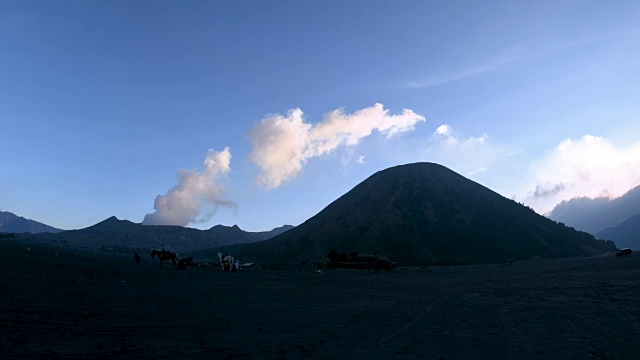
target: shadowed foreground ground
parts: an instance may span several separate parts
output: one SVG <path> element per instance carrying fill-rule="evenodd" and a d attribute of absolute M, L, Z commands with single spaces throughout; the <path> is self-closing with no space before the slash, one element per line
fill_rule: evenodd
<path fill-rule="evenodd" d="M 134 264 L 129 259 L 68 253 L 56 257 L 48 250 L 25 253 L 23 245 L 6 242 L 0 246 L 4 256 L 0 266 L 0 346 L 3 358 L 46 357 L 167 357 L 185 356 L 216 359 L 381 358 L 473 359 L 528 358 L 628 359 L 637 357 L 640 345 L 640 255 L 622 259 L 610 255 L 605 257 L 522 262 L 507 266 L 384 273 L 345 272 L 243 271 L 227 273 L 204 268 L 192 268 L 186 271 L 160 270 L 157 264 Z"/>

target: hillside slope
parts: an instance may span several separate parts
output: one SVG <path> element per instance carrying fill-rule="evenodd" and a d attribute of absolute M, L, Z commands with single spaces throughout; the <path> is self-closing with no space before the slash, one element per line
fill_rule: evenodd
<path fill-rule="evenodd" d="M 41 223 L 37 221 L 25 218 L 14 214 L 10 212 L 0 211 L 0 232 L 9 233 L 29 233 L 33 234 L 46 232 L 51 233 L 55 233 L 63 231 L 63 230 Z"/>
<path fill-rule="evenodd" d="M 634 250 L 640 250 L 640 213 L 631 217 L 620 224 L 614 227 L 607 228 L 595 234 L 596 238 L 610 240 L 614 241 L 619 248 L 630 248 Z"/>
<path fill-rule="evenodd" d="M 247 261 L 293 263 L 303 261 L 319 261 L 332 249 L 342 252 L 377 253 L 401 264 L 409 265 L 486 263 L 537 257 L 560 257 L 592 255 L 615 249 L 613 242 L 598 241 L 593 236 L 559 224 L 536 213 L 532 210 L 500 195 L 440 165 L 431 163 L 416 163 L 394 167 L 376 173 L 299 226 L 272 239 L 259 243 L 219 248 Z"/>

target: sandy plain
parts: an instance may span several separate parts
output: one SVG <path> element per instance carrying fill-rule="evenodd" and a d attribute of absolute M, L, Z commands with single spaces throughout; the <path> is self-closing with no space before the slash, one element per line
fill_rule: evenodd
<path fill-rule="evenodd" d="M 132 256 L 63 248 L 56 257 L 52 247 L 3 241 L 0 246 L 3 256 L 0 266 L 0 347 L 3 358 L 166 358 L 255 359 L 539 359 L 636 359 L 640 353 L 640 253 L 624 259 L 609 255 L 599 257 L 525 261 L 510 265 L 472 266 L 453 268 L 417 268 L 386 272 L 333 270 L 316 273 L 311 266 L 285 270 L 245 270 L 227 273 L 208 268 L 190 268 L 185 271 L 162 269 L 148 257 L 143 264 L 134 264 Z"/>

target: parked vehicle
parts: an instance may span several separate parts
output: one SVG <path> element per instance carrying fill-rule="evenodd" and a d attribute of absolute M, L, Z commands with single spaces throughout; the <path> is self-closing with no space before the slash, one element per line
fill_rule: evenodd
<path fill-rule="evenodd" d="M 632 251 L 632 250 L 628 248 L 623 248 L 625 249 L 619 249 L 616 253 L 616 257 L 629 256 L 631 255 Z"/>

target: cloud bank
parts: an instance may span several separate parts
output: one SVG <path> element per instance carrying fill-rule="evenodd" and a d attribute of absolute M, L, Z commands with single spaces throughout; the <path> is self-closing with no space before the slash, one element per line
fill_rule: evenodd
<path fill-rule="evenodd" d="M 251 130 L 249 136 L 253 146 L 250 158 L 260 169 L 260 173 L 256 179 L 256 183 L 268 189 L 276 188 L 286 181 L 297 176 L 309 159 L 332 152 L 341 145 L 354 146 L 362 139 L 370 135 L 375 131 L 386 134 L 388 138 L 400 133 L 413 130 L 416 123 L 425 120 L 424 116 L 417 114 L 411 110 L 405 108 L 400 115 L 389 115 L 389 111 L 381 104 L 377 103 L 370 107 L 359 110 L 351 114 L 345 114 L 340 108 L 327 114 L 321 122 L 315 125 L 305 122 L 302 110 L 297 108 L 289 111 L 286 116 L 278 115 L 271 115 L 266 117 Z"/>
<path fill-rule="evenodd" d="M 155 212 L 144 216 L 143 225 L 173 225 L 184 226 L 193 222 L 206 222 L 214 215 L 219 206 L 236 207 L 233 202 L 224 198 L 223 188 L 217 182 L 230 172 L 231 153 L 227 146 L 223 151 L 219 152 L 210 149 L 204 161 L 204 168 L 200 171 L 183 169 L 178 172 L 178 184 L 167 192 L 167 194 L 157 196 L 154 203 Z"/>
<path fill-rule="evenodd" d="M 533 163 L 529 169 L 536 180 L 534 185 L 529 187 L 525 202 L 541 213 L 549 213 L 555 205 L 562 201 L 578 197 L 587 197 L 592 198 L 603 197 L 613 199 L 621 196 L 640 183 L 640 142 L 626 147 L 617 146 L 606 139 L 602 137 L 587 135 L 578 140 L 569 139 L 562 141 L 559 145 L 543 158 Z"/>

